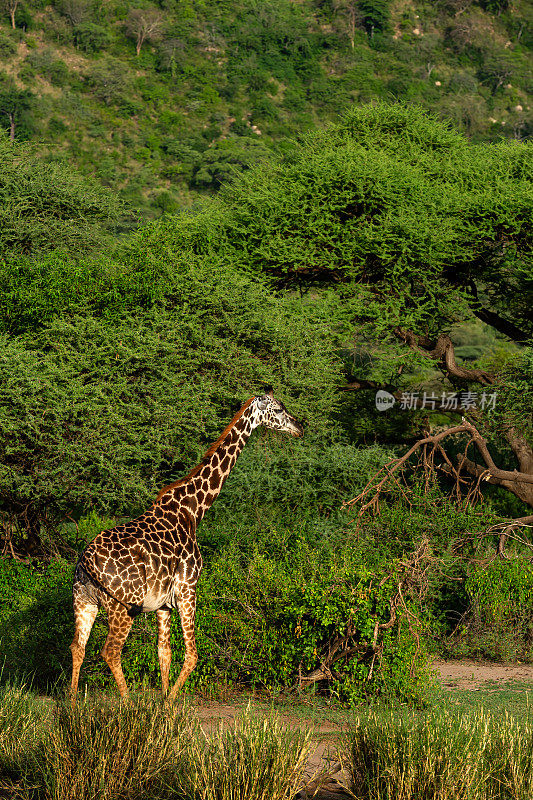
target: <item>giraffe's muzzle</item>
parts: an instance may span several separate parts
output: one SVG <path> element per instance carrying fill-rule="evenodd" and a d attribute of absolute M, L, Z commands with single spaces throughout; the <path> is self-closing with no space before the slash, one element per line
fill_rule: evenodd
<path fill-rule="evenodd" d="M 304 435 L 304 428 L 303 424 L 294 418 L 291 418 L 291 427 L 289 433 L 293 436 L 297 438 L 302 438 Z"/>

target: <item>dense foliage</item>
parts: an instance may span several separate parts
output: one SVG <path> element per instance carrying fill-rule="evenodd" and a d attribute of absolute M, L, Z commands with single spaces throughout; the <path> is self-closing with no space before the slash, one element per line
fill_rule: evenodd
<path fill-rule="evenodd" d="M 199 588 L 198 635 L 200 662 L 190 685 L 207 690 L 225 681 L 287 691 L 321 668 L 329 647 L 345 637 L 350 643 L 324 688 L 352 704 L 373 693 L 419 700 L 425 688 L 427 651 L 446 646 L 491 654 L 481 639 L 488 626 L 519 629 L 511 655 L 529 655 L 529 578 L 517 543 L 512 566 L 486 581 L 476 567 L 494 541 L 479 535 L 508 512 L 511 504 L 482 486 L 485 506 L 477 511 L 459 490 L 451 500 L 446 476 L 420 479 L 409 469 L 384 491 L 373 518 L 356 525 L 341 503 L 359 494 L 375 473 L 431 425 L 449 425 L 459 414 L 377 413 L 373 397 L 339 392 L 354 370 L 372 381 L 441 382 L 416 348 L 406 354 L 391 336 L 398 325 L 433 335 L 444 329 L 453 335 L 458 355 L 493 371 L 502 403 L 483 422 L 492 452 L 505 464 L 504 432 L 512 422 L 528 447 L 532 428 L 528 398 L 532 381 L 530 338 L 531 147 L 524 143 L 472 144 L 459 132 L 412 106 L 378 104 L 352 110 L 330 127 L 288 144 L 279 159 L 267 158 L 191 211 L 165 215 L 118 243 L 105 240 L 116 201 L 57 166 L 48 169 L 33 152 L 6 141 L 5 213 L 14 235 L 5 243 L 0 275 L 0 513 L 4 551 L 29 560 L 21 565 L 1 560 L 0 642 L 11 672 L 32 671 L 40 687 L 58 679 L 68 667 L 71 631 L 70 578 L 76 550 L 118 517 L 132 517 L 150 504 L 159 488 L 194 465 L 243 401 L 268 385 L 308 427 L 303 442 L 255 432 L 198 535 L 206 566 Z M 128 681 L 157 681 L 153 622 L 139 619 L 123 658 Z M 98 686 L 109 673 L 98 655 L 106 625 L 98 620 L 82 674 Z M 501 610 L 501 595 L 515 591 L 519 612 L 511 619 Z M 173 628 L 174 670 L 179 668 L 181 637 L 177 620 Z M 377 43 L 388 27 L 376 18 L 366 34 Z M 35 221 L 31 247 L 20 244 L 26 218 Z M 473 620 L 468 637 L 454 630 L 460 619 Z M 478 321 L 483 313 L 495 322 L 491 333 Z M 501 329 L 506 323 L 519 333 L 504 339 Z M 516 517 L 526 509 L 515 497 Z M 59 551 L 66 561 L 49 559 Z"/>
<path fill-rule="evenodd" d="M 0 22 L 0 125 L 17 139 L 36 139 L 49 160 L 73 164 L 117 191 L 142 213 L 155 216 L 191 202 L 198 192 L 212 191 L 231 176 L 273 153 L 283 152 L 295 135 L 335 118 L 354 103 L 397 100 L 417 103 L 454 123 L 477 140 L 520 139 L 531 135 L 532 16 L 529 0 L 500 3 L 481 0 L 416 0 L 407 4 L 401 0 L 236 0 L 224 3 L 207 3 L 196 0 L 136 4 L 109 1 L 104 5 L 86 0 L 24 0 L 4 4 Z"/>
<path fill-rule="evenodd" d="M 116 196 L 96 183 L 85 179 L 65 167 L 44 162 L 32 148 L 9 141 L 4 132 L 0 129 L 0 159 L 3 167 L 0 176 L 0 258 L 14 257 L 60 248 L 82 252 L 102 244 L 104 228 L 116 222 L 120 205 Z"/>
<path fill-rule="evenodd" d="M 423 324 L 431 334 L 465 315 L 464 304 L 475 312 L 484 304 L 524 329 L 524 338 L 532 334 L 530 309 L 533 292 L 530 265 L 533 254 L 531 211 L 533 207 L 533 147 L 509 141 L 491 145 L 473 145 L 461 134 L 431 118 L 420 109 L 385 104 L 354 109 L 326 131 L 310 135 L 279 163 L 268 170 L 254 170 L 223 192 L 219 202 L 225 213 L 224 245 L 234 249 L 236 263 L 255 274 L 264 272 L 289 283 L 346 282 L 345 304 L 371 338 L 377 341 L 396 325 L 414 329 Z M 513 294 L 512 311 L 506 298 Z"/>
<path fill-rule="evenodd" d="M 121 314 L 104 320 L 82 313 L 49 322 L 36 331 L 14 338 L 3 336 L 1 361 L 1 511 L 13 522 L 29 530 L 90 508 L 127 514 L 142 510 L 157 493 L 157 489 L 195 462 L 228 421 L 229 412 L 266 385 L 274 385 L 295 414 L 305 415 L 316 435 L 327 435 L 325 416 L 334 405 L 335 364 L 328 338 L 297 313 L 297 301 L 277 299 L 244 276 L 185 263 L 174 267 L 173 286 L 167 307 Z"/>

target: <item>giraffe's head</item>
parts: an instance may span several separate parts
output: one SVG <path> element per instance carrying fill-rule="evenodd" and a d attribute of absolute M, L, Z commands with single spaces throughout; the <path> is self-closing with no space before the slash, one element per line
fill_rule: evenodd
<path fill-rule="evenodd" d="M 302 437 L 304 433 L 303 425 L 292 416 L 289 413 L 282 402 L 273 397 L 272 391 L 267 394 L 256 396 L 253 401 L 255 406 L 257 424 L 282 432 L 287 432 L 293 436 L 298 437 Z"/>

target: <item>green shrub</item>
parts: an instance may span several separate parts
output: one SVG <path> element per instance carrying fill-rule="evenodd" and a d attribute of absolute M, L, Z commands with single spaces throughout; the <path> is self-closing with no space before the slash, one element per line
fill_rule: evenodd
<path fill-rule="evenodd" d="M 7 60 L 11 58 L 17 51 L 16 45 L 10 37 L 0 30 L 0 60 Z"/>
<path fill-rule="evenodd" d="M 47 567 L 32 564 L 26 565 L 0 558 L 0 637 L 5 679 L 17 680 L 23 676 L 30 680 L 35 679 L 36 687 L 50 690 L 60 677 L 65 679 L 71 663 L 69 648 L 73 633 L 72 590 L 73 565 L 63 560 L 54 561 Z"/>
<path fill-rule="evenodd" d="M 367 545 L 342 542 L 334 527 L 277 528 L 275 521 L 263 519 L 256 525 L 229 517 L 208 527 L 199 539 L 206 563 L 199 585 L 196 627 L 199 662 L 187 685 L 214 694 L 221 685 L 254 686 L 270 691 L 311 688 L 332 695 L 354 706 L 367 696 L 397 697 L 407 702 L 420 702 L 429 681 L 426 649 L 409 626 L 409 617 L 400 611 L 396 625 L 379 636 L 373 649 L 376 621 L 387 622 L 390 617 L 390 603 L 397 590 L 395 562 L 367 567 L 361 554 Z M 57 561 L 44 569 L 0 560 L 2 584 L 0 627 L 0 651 L 7 661 L 6 677 L 30 673 L 35 686 L 43 688 L 67 683 L 71 665 L 70 644 L 73 631 L 71 589 L 72 565 Z M 160 686 L 155 615 L 141 615 L 136 621 L 123 651 L 122 664 L 130 688 L 142 685 Z M 105 616 L 101 611 L 92 630 L 81 675 L 81 684 L 114 688 L 114 680 L 99 653 L 107 635 Z M 347 637 L 334 664 L 334 679 L 306 682 L 305 677 L 319 669 L 330 647 Z M 171 677 L 175 680 L 182 665 L 183 643 L 178 613 L 173 616 L 172 638 L 173 658 Z M 92 517 L 79 526 L 78 546 L 110 522 Z"/>
<path fill-rule="evenodd" d="M 258 164 L 268 161 L 273 155 L 262 142 L 253 140 L 249 137 L 232 139 L 214 143 L 212 147 L 202 153 L 198 158 L 198 162 L 193 174 L 191 184 L 199 187 L 217 189 L 224 183 L 231 181 L 240 173 Z"/>
<path fill-rule="evenodd" d="M 105 105 L 120 104 L 128 101 L 128 96 L 132 88 L 132 76 L 122 61 L 111 56 L 106 56 L 100 58 L 91 65 L 86 74 L 86 82 L 97 99 L 101 100 Z"/>
<path fill-rule="evenodd" d="M 51 49 L 38 49 L 30 52 L 26 60 L 35 71 L 36 73 L 49 80 L 53 85 L 63 87 L 69 82 L 69 71 L 67 66 L 62 60 L 55 57 L 55 52 Z"/>
<path fill-rule="evenodd" d="M 494 559 L 490 563 L 474 567 L 466 579 L 465 586 L 470 602 L 469 611 L 457 632 L 453 650 L 459 655 L 468 655 L 496 660 L 533 660 L 533 566 L 531 562 L 519 557 L 513 557 L 508 560 Z"/>
<path fill-rule="evenodd" d="M 112 35 L 108 29 L 100 25 L 89 22 L 84 22 L 74 26 L 73 31 L 76 44 L 84 51 L 88 53 L 95 53 L 109 46 L 113 39 Z"/>

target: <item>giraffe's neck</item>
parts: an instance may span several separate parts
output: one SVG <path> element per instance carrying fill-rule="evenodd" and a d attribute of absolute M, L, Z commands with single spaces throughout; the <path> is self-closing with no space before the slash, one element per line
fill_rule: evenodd
<path fill-rule="evenodd" d="M 163 504 L 167 498 L 177 502 L 181 508 L 185 508 L 198 525 L 199 523 L 220 492 L 226 479 L 247 442 L 254 428 L 258 425 L 252 400 L 245 404 L 216 441 L 209 449 L 200 463 L 186 478 L 169 487 L 166 493 L 160 493 Z"/>

